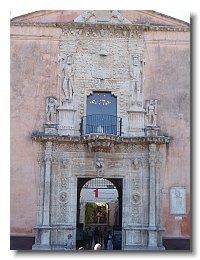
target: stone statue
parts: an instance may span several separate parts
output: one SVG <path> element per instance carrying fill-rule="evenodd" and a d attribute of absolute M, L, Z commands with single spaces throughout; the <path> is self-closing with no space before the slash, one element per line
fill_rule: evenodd
<path fill-rule="evenodd" d="M 103 171 L 104 173 L 103 166 L 104 168 L 104 163 L 103 159 L 98 159 L 96 162 L 97 173 L 97 177 L 103 177 Z"/>
<path fill-rule="evenodd" d="M 62 89 L 64 93 L 64 98 L 69 101 L 72 102 L 73 94 L 73 83 L 74 69 L 74 65 L 72 59 L 72 55 L 69 55 L 67 58 L 66 64 L 63 65 L 64 77 L 62 87 Z"/>
<path fill-rule="evenodd" d="M 56 114 L 57 104 L 57 100 L 55 98 L 51 97 L 47 98 L 46 99 L 46 113 L 47 123 L 56 123 Z"/>
<path fill-rule="evenodd" d="M 140 163 L 140 159 L 139 161 L 136 157 L 133 161 L 133 165 L 134 169 L 139 169 L 140 165 L 141 161 Z"/>
<path fill-rule="evenodd" d="M 149 100 L 149 103 L 148 101 L 146 110 L 147 114 L 148 120 L 148 125 L 152 126 L 156 126 L 157 124 L 157 100 Z"/>
<path fill-rule="evenodd" d="M 135 56 L 132 56 L 131 66 L 130 70 L 130 74 L 134 82 L 134 92 L 136 93 L 137 97 L 138 100 L 140 96 L 140 93 L 142 93 L 143 75 L 143 70 L 144 62 L 142 58 L 138 55 L 133 55 Z"/>
<path fill-rule="evenodd" d="M 106 43 L 102 43 L 100 47 L 100 52 L 98 53 L 102 56 L 107 56 L 109 54 L 108 45 L 107 47 Z"/>

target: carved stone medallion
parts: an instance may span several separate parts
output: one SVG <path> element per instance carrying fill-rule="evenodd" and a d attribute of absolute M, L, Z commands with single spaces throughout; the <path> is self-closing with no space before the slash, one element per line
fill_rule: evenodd
<path fill-rule="evenodd" d="M 63 191 L 64 192 L 60 192 L 59 197 L 59 201 L 62 203 L 67 203 L 68 199 L 68 194 L 67 193 Z"/>
<path fill-rule="evenodd" d="M 141 197 L 140 193 L 136 192 L 132 195 L 132 203 L 135 204 L 140 204 L 141 198 Z"/>

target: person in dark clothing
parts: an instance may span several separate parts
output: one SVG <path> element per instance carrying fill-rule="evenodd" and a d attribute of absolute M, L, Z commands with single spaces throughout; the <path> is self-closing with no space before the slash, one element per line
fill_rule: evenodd
<path fill-rule="evenodd" d="M 93 232 L 91 226 L 90 226 L 87 233 L 89 247 L 91 250 L 93 239 Z"/>
<path fill-rule="evenodd" d="M 108 233 L 108 237 L 107 250 L 113 250 L 113 238 L 112 233 L 110 230 Z"/>
<path fill-rule="evenodd" d="M 107 249 L 108 238 L 108 234 L 107 229 L 105 226 L 103 235 L 104 243 L 104 249 Z"/>
<path fill-rule="evenodd" d="M 94 234 L 94 244 L 100 243 L 99 242 L 99 232 L 98 227 L 95 227 Z"/>
<path fill-rule="evenodd" d="M 102 246 L 103 242 L 103 234 L 102 227 L 100 227 L 99 230 L 99 242 Z"/>

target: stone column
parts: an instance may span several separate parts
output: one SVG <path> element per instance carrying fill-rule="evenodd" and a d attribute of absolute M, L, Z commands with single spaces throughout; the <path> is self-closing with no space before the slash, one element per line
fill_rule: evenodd
<path fill-rule="evenodd" d="M 43 221 L 43 204 L 44 188 L 44 160 L 43 156 L 39 155 L 41 156 L 38 156 L 38 162 L 40 175 L 38 191 L 38 196 L 39 196 L 38 200 L 38 204 L 37 221 L 37 225 L 42 225 Z"/>
<path fill-rule="evenodd" d="M 157 240 L 156 221 L 156 144 L 150 144 L 149 147 L 149 235 L 148 246 L 151 247 L 157 247 Z"/>
<path fill-rule="evenodd" d="M 52 142 L 48 142 L 46 143 L 45 154 L 45 170 L 44 189 L 44 195 L 43 214 L 43 220 L 42 224 L 43 226 L 43 230 L 41 238 L 41 244 L 48 245 L 50 244 L 50 225 L 49 227 L 50 221 L 50 198 L 51 192 L 50 188 L 51 176 L 51 172 L 52 154 Z"/>

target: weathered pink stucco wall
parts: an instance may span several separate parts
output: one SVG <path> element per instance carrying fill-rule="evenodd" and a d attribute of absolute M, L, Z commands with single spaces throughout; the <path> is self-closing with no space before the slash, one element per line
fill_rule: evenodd
<path fill-rule="evenodd" d="M 31 135 L 33 130 L 42 131 L 45 120 L 45 105 L 44 98 L 47 96 L 58 96 L 57 82 L 58 80 L 57 65 L 58 43 L 60 33 L 60 29 L 40 27 L 17 27 L 11 28 L 11 206 L 11 233 L 32 233 L 32 227 L 36 225 L 37 199 L 37 191 L 38 175 L 37 160 L 38 144 L 31 141 Z"/>
<path fill-rule="evenodd" d="M 69 22 L 73 21 L 76 17 L 80 15 L 82 11 L 78 10 L 48 10 L 44 10 L 42 11 L 38 11 L 28 14 L 28 17 L 27 15 L 23 15 L 12 19 L 14 20 L 12 21 L 18 21 L 35 22 L 42 22 L 46 23 L 51 22 Z"/>
<path fill-rule="evenodd" d="M 165 228 L 164 236 L 169 237 L 186 237 L 190 236 L 190 231 L 189 227 L 190 219 L 190 111 L 190 43 L 190 36 L 189 32 L 166 32 L 168 31 L 158 32 L 147 32 L 145 36 L 146 42 L 146 56 L 144 95 L 144 99 L 158 99 L 158 123 L 164 135 L 171 136 L 173 139 L 169 145 L 161 146 L 163 160 L 163 164 L 161 170 L 162 208 L 162 221 Z M 170 205 L 169 196 L 170 188 L 175 186 L 182 187 L 186 187 L 187 199 L 187 214 L 182 216 L 182 220 L 176 220 L 174 215 L 170 215 Z"/>
<path fill-rule="evenodd" d="M 36 224 L 37 206 L 37 189 L 38 177 L 37 154 L 40 148 L 37 143 L 32 142 L 31 135 L 33 130 L 42 131 L 45 120 L 45 97 L 50 96 L 59 97 L 58 80 L 58 64 L 59 38 L 62 32 L 59 27 L 21 26 L 11 26 L 11 206 L 11 212 L 10 217 L 12 234 L 33 234 L 33 228 Z M 153 99 L 158 99 L 158 124 L 162 130 L 163 134 L 174 137 L 169 145 L 160 147 L 163 157 L 163 165 L 161 169 L 162 211 L 162 222 L 165 229 L 164 237 L 190 237 L 190 231 L 189 227 L 190 219 L 190 111 L 190 91 L 189 87 L 190 81 L 190 37 L 189 32 L 167 31 L 150 31 L 145 33 L 145 54 L 146 62 L 145 71 L 144 100 Z M 187 193 L 187 214 L 180 220 L 176 220 L 174 215 L 170 215 L 169 190 L 175 186 L 185 186 Z M 38 22 L 48 22 L 57 17 L 58 21 L 63 21 L 64 13 L 54 13 L 45 18 L 41 15 Z M 67 19 L 71 19 L 78 15 L 80 11 L 71 11 Z M 130 11 L 126 12 L 127 18 L 131 18 Z M 29 21 L 36 19 L 33 15 Z"/>

